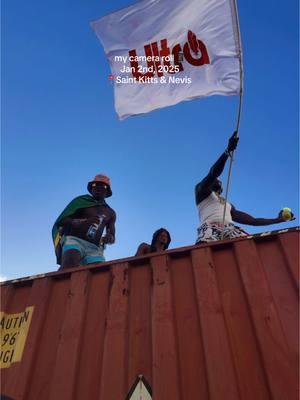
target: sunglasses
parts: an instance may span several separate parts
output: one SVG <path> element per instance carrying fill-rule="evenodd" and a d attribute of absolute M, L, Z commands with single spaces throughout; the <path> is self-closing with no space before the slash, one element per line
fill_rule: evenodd
<path fill-rule="evenodd" d="M 105 183 L 101 182 L 95 182 L 91 184 L 92 188 L 98 187 L 102 187 L 101 186 L 105 189 L 109 188 L 108 187 Z"/>

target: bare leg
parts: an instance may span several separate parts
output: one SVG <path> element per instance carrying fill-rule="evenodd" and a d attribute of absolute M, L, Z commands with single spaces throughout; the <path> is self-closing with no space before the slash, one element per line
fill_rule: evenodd
<path fill-rule="evenodd" d="M 75 267 L 79 266 L 81 258 L 81 254 L 80 251 L 74 249 L 70 249 L 65 252 L 64 253 L 62 256 L 62 260 L 60 270 L 62 269 Z"/>

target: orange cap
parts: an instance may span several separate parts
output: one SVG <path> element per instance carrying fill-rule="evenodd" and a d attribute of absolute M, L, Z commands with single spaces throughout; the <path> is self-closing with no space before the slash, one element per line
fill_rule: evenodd
<path fill-rule="evenodd" d="M 88 191 L 91 192 L 91 184 L 95 182 L 101 182 L 105 183 L 108 187 L 107 193 L 106 197 L 110 197 L 112 194 L 110 179 L 109 177 L 101 174 L 97 174 L 92 181 L 88 183 Z"/>

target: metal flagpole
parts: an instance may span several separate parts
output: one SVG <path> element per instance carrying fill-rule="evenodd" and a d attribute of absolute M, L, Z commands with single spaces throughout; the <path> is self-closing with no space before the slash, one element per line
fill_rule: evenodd
<path fill-rule="evenodd" d="M 239 51 L 239 55 L 240 77 L 240 88 L 239 103 L 237 119 L 236 132 L 236 137 L 238 137 L 239 133 L 240 120 L 241 116 L 242 105 L 243 95 L 243 77 L 244 77 L 242 53 L 241 40 L 240 29 L 238 17 L 237 5 L 236 0 L 232 0 L 229 4 L 233 5 L 233 9 L 235 17 L 235 28 L 236 26 L 235 33 L 237 38 Z M 230 153 L 230 163 L 229 167 L 226 187 L 225 196 L 225 201 L 223 214 L 221 239 L 223 240 L 224 235 L 225 219 L 227 203 L 231 174 L 233 162 L 233 157 L 234 151 Z"/>

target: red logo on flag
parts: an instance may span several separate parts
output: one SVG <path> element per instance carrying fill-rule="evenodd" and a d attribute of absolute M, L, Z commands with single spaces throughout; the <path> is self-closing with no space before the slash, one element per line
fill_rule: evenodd
<path fill-rule="evenodd" d="M 189 64 L 199 67 L 206 64 L 210 64 L 210 61 L 207 49 L 203 41 L 202 41 L 196 37 L 195 33 L 189 30 L 187 37 L 187 42 L 182 46 L 179 44 L 174 45 L 172 49 L 169 49 L 167 39 L 160 40 L 160 49 L 157 41 L 150 44 L 146 44 L 144 47 L 147 65 L 147 72 L 143 73 L 140 71 L 137 53 L 135 49 L 129 51 L 129 59 L 132 70 L 132 75 L 137 79 L 145 77 L 150 78 L 157 74 L 158 78 L 164 75 L 164 72 L 173 73 L 170 58 L 174 59 L 174 64 L 177 68 L 176 72 L 185 70 L 182 63 L 184 57 Z"/>

